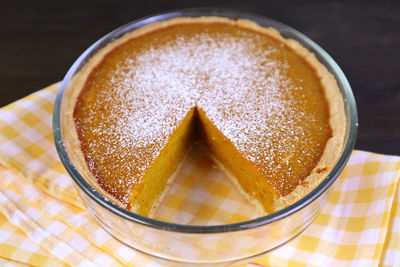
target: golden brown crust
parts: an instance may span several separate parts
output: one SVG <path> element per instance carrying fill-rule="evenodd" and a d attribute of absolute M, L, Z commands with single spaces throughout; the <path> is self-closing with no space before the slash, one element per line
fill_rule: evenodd
<path fill-rule="evenodd" d="M 345 129 L 345 121 L 344 106 L 340 92 L 335 79 L 324 66 L 317 59 L 314 54 L 309 51 L 296 41 L 283 38 L 277 30 L 270 28 L 265 28 L 253 22 L 246 20 L 233 20 L 225 18 L 215 17 L 201 17 L 197 18 L 177 18 L 148 25 L 129 33 L 109 44 L 96 53 L 82 69 L 78 74 L 73 77 L 68 86 L 73 86 L 73 90 L 67 90 L 64 98 L 67 102 L 64 110 L 61 111 L 65 114 L 65 124 L 63 128 L 63 138 L 68 139 L 67 143 L 72 145 L 66 148 L 74 164 L 79 171 L 97 191 L 106 196 L 119 205 L 124 206 L 120 201 L 108 193 L 97 183 L 95 178 L 88 168 L 82 152 L 80 149 L 80 143 L 77 134 L 73 117 L 74 109 L 78 98 L 93 68 L 98 65 L 105 56 L 116 47 L 130 39 L 140 36 L 153 31 L 162 29 L 174 25 L 186 23 L 223 23 L 231 25 L 236 25 L 240 27 L 262 33 L 277 39 L 288 47 L 292 49 L 314 68 L 321 81 L 325 96 L 329 104 L 329 111 L 330 117 L 329 121 L 332 132 L 332 137 L 328 140 L 323 154 L 318 163 L 308 177 L 289 194 L 275 201 L 275 211 L 293 203 L 307 194 L 319 184 L 333 168 L 340 155 L 342 149 Z M 246 194 L 244 194 L 257 208 L 260 211 L 258 200 L 253 199 Z M 232 177 L 228 176 L 243 194 L 243 192 Z M 152 207 L 152 213 L 156 211 L 156 207 Z M 163 201 L 161 196 L 159 202 Z M 218 164 L 220 168 L 222 164 Z"/>

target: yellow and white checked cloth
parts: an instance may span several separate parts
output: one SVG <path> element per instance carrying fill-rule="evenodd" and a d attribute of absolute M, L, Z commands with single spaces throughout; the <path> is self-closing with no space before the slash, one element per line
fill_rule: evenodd
<path fill-rule="evenodd" d="M 65 171 L 55 150 L 52 133 L 52 107 L 58 88 L 56 84 L 0 109 L 0 265 L 13 266 L 33 265 L 38 266 L 118 266 L 122 265 L 139 266 L 162 266 L 160 262 L 119 243 L 103 230 L 88 214 L 72 184 L 72 180 Z M 253 266 L 297 266 L 305 265 L 328 266 L 400 266 L 400 198 L 399 193 L 400 157 L 355 151 L 331 193 L 323 210 L 311 226 L 295 239 L 248 265 Z M 242 221 L 252 216 L 252 210 L 230 186 L 205 156 L 199 152 L 195 152 L 165 201 L 159 214 L 162 218 L 190 224 L 213 224 Z"/>

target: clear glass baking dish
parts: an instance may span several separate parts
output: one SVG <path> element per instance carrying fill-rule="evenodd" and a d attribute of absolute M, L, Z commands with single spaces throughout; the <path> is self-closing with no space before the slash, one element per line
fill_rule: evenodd
<path fill-rule="evenodd" d="M 61 85 L 54 107 L 53 128 L 55 143 L 59 156 L 67 171 L 75 182 L 78 191 L 93 218 L 108 232 L 117 239 L 127 245 L 167 263 L 187 265 L 206 264 L 214 264 L 221 265 L 247 261 L 270 251 L 289 241 L 298 235 L 311 224 L 320 211 L 325 202 L 333 184 L 341 172 L 350 156 L 356 139 L 358 122 L 355 100 L 350 86 L 344 74 L 332 58 L 320 47 L 307 37 L 295 30 L 283 24 L 267 18 L 239 11 L 222 9 L 189 9 L 154 15 L 134 21 L 106 35 L 91 46 L 80 56 L 68 71 Z M 278 30 L 284 37 L 294 39 L 316 55 L 319 60 L 333 74 L 337 81 L 344 101 L 346 120 L 346 134 L 341 155 L 334 168 L 324 180 L 310 193 L 300 200 L 288 207 L 269 215 L 251 220 L 233 224 L 210 226 L 198 226 L 174 224 L 141 216 L 123 208 L 110 201 L 92 187 L 74 165 L 68 150 L 68 141 L 64 138 L 65 122 L 63 111 L 69 99 L 63 97 L 72 87 L 73 79 L 94 54 L 110 42 L 129 32 L 148 24 L 178 17 L 198 17 L 200 16 L 214 16 L 247 19 L 255 22 L 265 27 L 272 27 Z"/>

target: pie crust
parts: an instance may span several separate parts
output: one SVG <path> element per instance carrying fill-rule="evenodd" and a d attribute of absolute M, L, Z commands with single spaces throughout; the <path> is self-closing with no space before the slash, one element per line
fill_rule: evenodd
<path fill-rule="evenodd" d="M 135 204 L 128 206 L 119 199 L 99 185 L 98 180 L 89 168 L 85 157 L 74 117 L 74 113 L 84 89 L 91 74 L 112 51 L 123 44 L 132 40 L 156 31 L 161 31 L 178 25 L 197 24 L 222 24 L 229 25 L 264 35 L 279 42 L 288 49 L 292 50 L 310 66 L 320 81 L 324 96 L 327 103 L 331 135 L 327 141 L 319 159 L 306 177 L 289 193 L 282 196 L 274 197 L 272 211 L 276 211 L 285 207 L 301 199 L 315 188 L 329 173 L 335 165 L 341 153 L 345 134 L 345 117 L 342 97 L 335 79 L 325 66 L 319 62 L 315 55 L 302 46 L 298 41 L 283 38 L 275 29 L 263 27 L 251 21 L 239 19 L 235 20 L 217 17 L 208 17 L 188 18 L 183 17 L 155 23 L 148 25 L 130 32 L 108 44 L 95 53 L 76 76 L 74 76 L 69 84 L 72 88 L 65 91 L 64 98 L 66 102 L 64 111 L 65 125 L 62 130 L 62 135 L 64 139 L 68 140 L 66 148 L 74 165 L 86 180 L 99 192 L 112 201 L 135 212 L 137 208 Z M 261 202 L 243 188 L 235 175 L 218 159 L 210 152 L 211 157 L 217 165 L 227 176 L 231 181 L 256 208 L 262 214 L 270 213 L 271 211 L 266 211 Z M 150 210 L 145 216 L 153 216 L 173 181 L 180 167 L 175 170 L 166 183 L 165 189 L 158 199 L 152 203 Z M 185 161 L 182 159 L 179 166 Z"/>

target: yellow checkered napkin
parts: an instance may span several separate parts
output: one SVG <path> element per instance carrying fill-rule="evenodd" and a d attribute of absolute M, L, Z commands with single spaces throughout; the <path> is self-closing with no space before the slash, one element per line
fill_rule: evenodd
<path fill-rule="evenodd" d="M 0 116 L 0 265 L 22 266 L 26 264 L 40 266 L 118 266 L 122 265 L 139 266 L 162 266 L 161 262 L 121 244 L 104 231 L 88 214 L 72 184 L 72 180 L 67 174 L 58 158 L 53 142 L 52 131 L 52 107 L 59 85 L 53 85 L 1 109 Z M 379 155 L 355 150 L 348 165 L 338 180 L 322 211 L 313 224 L 295 239 L 248 265 L 253 266 L 295 266 L 302 265 L 331 266 L 372 266 L 377 265 L 400 266 L 400 199 L 398 186 L 400 173 L 400 157 Z M 256 216 L 255 211 L 229 183 L 204 154 L 196 150 L 171 189 L 158 214 L 158 218 L 182 223 L 207 225 L 237 222 Z"/>

